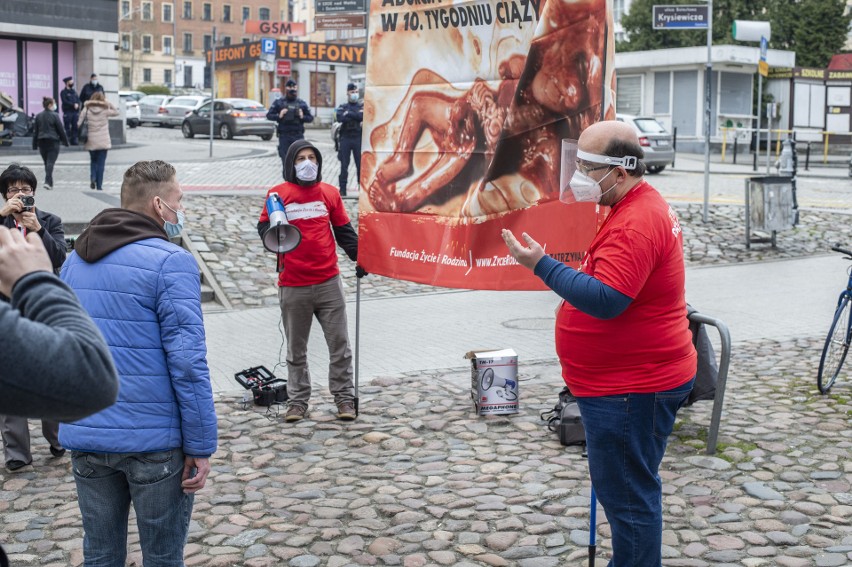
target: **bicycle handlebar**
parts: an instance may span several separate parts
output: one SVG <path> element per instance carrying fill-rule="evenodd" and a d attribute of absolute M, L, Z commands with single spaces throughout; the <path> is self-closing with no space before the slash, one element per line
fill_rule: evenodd
<path fill-rule="evenodd" d="M 839 247 L 839 246 L 836 245 L 831 247 L 831 250 L 837 252 L 844 254 L 848 256 L 852 257 L 852 253 L 848 250 Z"/>

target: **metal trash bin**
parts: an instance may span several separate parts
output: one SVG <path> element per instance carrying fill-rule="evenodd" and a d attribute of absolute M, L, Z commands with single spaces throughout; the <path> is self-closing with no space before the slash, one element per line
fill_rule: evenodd
<path fill-rule="evenodd" d="M 776 247 L 776 231 L 792 229 L 795 225 L 795 217 L 792 178 L 787 176 L 768 176 L 764 177 L 753 177 L 746 180 L 745 191 L 746 248 L 750 248 L 751 242 L 771 242 L 772 248 Z M 752 236 L 752 231 L 771 233 L 769 238 Z"/>

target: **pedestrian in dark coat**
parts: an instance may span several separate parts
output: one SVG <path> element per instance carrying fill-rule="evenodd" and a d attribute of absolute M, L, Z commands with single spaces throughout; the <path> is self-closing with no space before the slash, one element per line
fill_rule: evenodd
<path fill-rule="evenodd" d="M 90 78 L 90 82 L 83 86 L 80 96 L 81 105 L 90 99 L 95 92 L 99 92 L 104 93 L 103 86 L 99 84 L 98 77 L 96 73 L 92 73 Z"/>
<path fill-rule="evenodd" d="M 298 91 L 296 81 L 288 80 L 286 84 L 286 96 L 278 99 L 272 104 L 267 114 L 267 120 L 277 121 L 277 132 L 279 139 L 278 153 L 282 162 L 282 177 L 287 178 L 285 159 L 290 145 L 295 141 L 304 139 L 305 123 L 311 123 L 314 118 L 306 102 L 297 97 Z"/>
<path fill-rule="evenodd" d="M 57 216 L 32 206 L 24 205 L 24 197 L 34 197 L 37 184 L 37 178 L 29 168 L 12 163 L 0 176 L 0 192 L 5 202 L 0 209 L 0 224 L 11 230 L 17 230 L 24 234 L 33 233 L 38 234 L 48 253 L 54 272 L 58 272 L 66 257 L 66 246 L 61 219 Z M 6 468 L 11 472 L 16 472 L 31 464 L 33 460 L 30 442 L 30 436 L 27 418 L 22 416 L 0 415 L 0 435 L 2 435 Z M 58 459 L 66 452 L 58 440 L 59 422 L 45 419 L 42 422 L 42 434 L 49 444 L 51 454 Z M 8 302 L 10 298 L 0 292 L 0 301 Z"/>
<path fill-rule="evenodd" d="M 44 163 L 45 171 L 45 178 L 44 187 L 48 190 L 52 189 L 54 184 L 53 175 L 54 165 L 58 158 L 60 141 L 66 148 L 69 144 L 64 127 L 59 117 L 54 99 L 50 97 L 43 97 L 43 104 L 44 110 L 35 117 L 32 146 L 33 150 L 39 150 Z"/>
<path fill-rule="evenodd" d="M 77 120 L 82 104 L 78 95 L 74 88 L 74 81 L 72 75 L 63 79 L 66 87 L 60 92 L 61 108 L 66 135 L 71 145 L 78 145 L 78 131 Z"/>
<path fill-rule="evenodd" d="M 347 87 L 347 101 L 336 109 L 336 120 L 341 123 L 340 127 L 338 157 L 340 163 L 339 188 L 342 196 L 347 195 L 348 168 L 350 160 L 350 156 L 354 157 L 358 182 L 360 187 L 362 125 L 363 119 L 363 100 L 359 100 L 359 90 L 355 84 L 349 83 Z"/>

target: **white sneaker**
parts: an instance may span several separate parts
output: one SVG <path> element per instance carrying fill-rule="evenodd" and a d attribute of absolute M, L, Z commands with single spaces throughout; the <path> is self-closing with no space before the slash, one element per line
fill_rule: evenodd
<path fill-rule="evenodd" d="M 51 190 L 52 188 L 50 184 L 46 184 L 46 183 L 42 186 L 47 190 Z"/>

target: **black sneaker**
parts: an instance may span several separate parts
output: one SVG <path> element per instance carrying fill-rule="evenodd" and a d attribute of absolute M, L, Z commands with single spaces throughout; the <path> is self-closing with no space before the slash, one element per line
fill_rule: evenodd
<path fill-rule="evenodd" d="M 90 181 L 90 189 L 94 189 L 96 188 L 96 184 L 95 181 Z"/>
<path fill-rule="evenodd" d="M 66 452 L 66 448 L 50 446 L 50 453 L 51 453 L 53 457 L 58 458 L 64 456 Z"/>
<path fill-rule="evenodd" d="M 11 460 L 6 463 L 6 468 L 11 472 L 15 472 L 31 464 L 18 460 Z"/>

